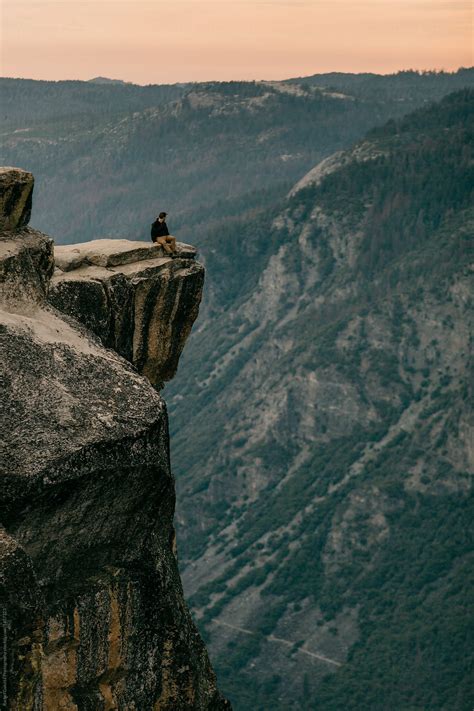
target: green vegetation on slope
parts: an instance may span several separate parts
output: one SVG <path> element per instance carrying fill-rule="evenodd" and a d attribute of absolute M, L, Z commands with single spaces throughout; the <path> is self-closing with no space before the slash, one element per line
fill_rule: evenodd
<path fill-rule="evenodd" d="M 83 241 L 104 236 L 149 238 L 148 229 L 157 211 L 164 208 L 170 213 L 172 229 L 184 240 L 198 242 L 207 257 L 208 232 L 225 228 L 229 218 L 245 215 L 251 220 L 251 211 L 280 202 L 293 182 L 323 157 L 358 140 L 372 125 L 402 114 L 457 85 L 472 82 L 472 72 L 411 77 L 406 97 L 393 77 L 379 77 L 380 97 L 358 90 L 357 80 L 348 96 L 341 98 L 319 87 L 259 82 L 229 82 L 165 86 L 105 85 L 86 82 L 40 82 L 6 79 L 0 81 L 4 130 L 2 137 L 2 162 L 31 170 L 37 177 L 34 224 L 61 242 Z M 395 83 L 398 91 L 389 89 Z"/>
<path fill-rule="evenodd" d="M 374 129 L 319 186 L 310 185 L 288 200 L 284 196 L 294 182 L 319 159 L 358 140 L 368 128 L 438 98 L 452 88 L 472 83 L 472 69 L 452 75 L 406 72 L 390 77 L 330 75 L 298 82 L 296 95 L 263 83 L 235 83 L 177 87 L 140 87 L 9 81 L 8 134 L 3 136 L 3 161 L 32 169 L 38 177 L 33 222 L 63 242 L 108 235 L 145 237 L 151 211 L 166 206 L 178 235 L 202 247 L 208 287 L 200 321 L 184 354 L 177 379 L 165 391 L 171 414 L 173 464 L 178 484 L 177 522 L 181 564 L 198 620 L 208 639 L 221 685 L 237 710 L 343 709 L 462 710 L 472 707 L 469 631 L 472 505 L 469 490 L 472 462 L 468 457 L 472 385 L 468 354 L 472 348 L 472 254 L 474 215 L 472 211 L 472 92 L 460 92 L 439 103 Z M 327 656 L 343 666 L 327 665 L 301 652 L 305 649 Z M 333 88 L 347 98 L 330 96 Z M 246 629 L 243 633 L 216 622 Z"/>
<path fill-rule="evenodd" d="M 170 388 L 174 462 L 179 484 L 180 514 L 186 524 L 179 529 L 185 574 L 193 586 L 193 570 L 206 570 L 215 556 L 218 575 L 196 589 L 191 601 L 207 634 L 221 684 L 237 709 L 279 709 L 468 709 L 472 704 L 472 656 L 468 639 L 472 561 L 469 441 L 472 389 L 469 355 L 472 344 L 472 286 L 468 270 L 473 257 L 472 164 L 474 94 L 468 90 L 372 133 L 364 142 L 364 160 L 358 160 L 358 147 L 335 173 L 295 194 L 276 223 L 262 213 L 256 217 L 255 234 L 266 236 L 260 257 L 249 227 L 241 234 L 243 254 L 256 250 L 239 282 L 230 275 L 232 261 L 245 266 L 236 254 L 220 267 L 230 278 L 220 285 L 221 303 L 185 355 L 179 381 Z M 288 651 L 287 674 L 273 670 L 279 645 L 267 641 L 269 635 L 307 646 L 344 664 L 322 680 L 300 653 Z M 355 643 L 341 620 L 350 610 L 357 618 Z M 253 635 L 224 631 L 213 619 L 251 631 Z M 172 398 L 186 391 L 186 414 Z M 226 260 L 221 253 L 207 268 Z"/>

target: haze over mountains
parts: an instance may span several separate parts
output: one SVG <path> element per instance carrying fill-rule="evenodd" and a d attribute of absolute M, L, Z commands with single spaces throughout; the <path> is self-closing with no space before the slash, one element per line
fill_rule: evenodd
<path fill-rule="evenodd" d="M 301 176 L 329 153 L 351 145 L 372 126 L 413 109 L 452 90 L 473 83 L 473 72 L 468 69 L 453 74 L 404 72 L 384 77 L 373 75 L 324 75 L 306 78 L 303 82 L 238 82 L 164 86 L 102 85 L 86 82 L 39 82 L 9 79 L 0 80 L 3 161 L 23 166 L 37 174 L 35 224 L 62 243 L 107 236 L 149 238 L 149 225 L 161 208 L 170 213 L 172 228 L 185 240 L 197 241 L 204 249 L 210 227 L 221 227 L 220 221 L 279 200 Z"/>
<path fill-rule="evenodd" d="M 465 69 L 455 74 L 323 75 L 278 83 L 261 82 L 152 87 L 2 80 L 3 161 L 32 170 L 38 179 L 33 224 L 66 243 L 102 236 L 147 237 L 148 225 L 158 209 L 169 209 L 173 231 L 200 248 L 207 270 L 207 297 L 175 382 L 164 390 L 170 412 L 173 463 L 178 487 L 177 519 L 180 556 L 186 591 L 205 634 L 222 689 L 237 709 L 469 709 L 472 705 L 467 614 L 473 581 L 468 532 L 472 518 L 472 287 L 472 153 L 474 96 L 472 88 L 474 71 Z"/>

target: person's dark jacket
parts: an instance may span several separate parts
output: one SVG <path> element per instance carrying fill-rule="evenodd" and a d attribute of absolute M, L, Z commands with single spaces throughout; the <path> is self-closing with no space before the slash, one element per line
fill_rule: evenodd
<path fill-rule="evenodd" d="M 151 238 L 153 242 L 156 242 L 158 238 L 169 235 L 170 234 L 167 225 L 165 221 L 161 222 L 157 218 L 153 223 L 151 227 Z"/>

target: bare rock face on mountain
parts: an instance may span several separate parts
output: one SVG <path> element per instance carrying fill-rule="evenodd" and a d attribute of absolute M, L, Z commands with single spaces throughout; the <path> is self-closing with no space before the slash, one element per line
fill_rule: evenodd
<path fill-rule="evenodd" d="M 45 236 L 23 225 L 20 230 L 5 229 L 0 233 L 2 286 L 0 301 L 3 368 L 6 382 L 6 413 L 1 428 L 8 442 L 2 479 L 0 546 L 0 584 L 8 675 L 4 687 L 6 708 L 15 710 L 150 709 L 164 710 L 230 708 L 219 694 L 205 648 L 185 605 L 176 561 L 173 522 L 175 496 L 170 464 L 166 405 L 153 386 L 116 352 L 105 348 L 97 336 L 69 316 L 64 316 L 46 301 L 53 267 L 53 243 Z M 7 225 L 24 193 L 18 189 L 16 203 L 3 202 L 2 225 Z M 170 286 L 174 278 L 183 283 L 178 261 L 166 277 L 169 288 L 182 295 L 186 290 Z M 189 331 L 199 303 L 194 302 L 187 312 L 190 321 L 181 327 Z M 173 329 L 159 323 L 157 330 L 173 339 Z M 11 181 L 27 179 L 17 170 L 9 176 Z M 145 290 L 147 275 L 140 272 L 140 287 Z M 106 306 L 98 300 L 104 319 Z M 173 352 L 172 344 L 161 347 Z"/>

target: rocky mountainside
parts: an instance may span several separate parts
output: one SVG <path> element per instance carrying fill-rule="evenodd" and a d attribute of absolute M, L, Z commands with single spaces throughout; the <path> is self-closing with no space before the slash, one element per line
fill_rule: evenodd
<path fill-rule="evenodd" d="M 87 82 L 36 82 L 21 80 L 0 80 L 0 96 L 2 107 L 2 163 L 25 166 L 38 177 L 34 223 L 63 244 L 105 237 L 149 239 L 149 225 L 162 208 L 169 212 L 173 229 L 183 240 L 198 243 L 205 253 L 212 233 L 226 243 L 226 233 L 232 221 L 244 215 L 253 223 L 257 212 L 280 204 L 291 185 L 317 162 L 338 149 L 347 148 L 375 124 L 403 114 L 458 87 L 474 84 L 474 72 L 466 70 L 451 74 L 437 73 L 422 75 L 415 72 L 361 79 L 359 75 L 344 76 L 344 90 L 338 87 L 339 76 L 322 76 L 296 82 L 237 82 L 171 86 L 98 85 Z"/>
<path fill-rule="evenodd" d="M 116 245 L 112 251 L 108 243 L 71 248 L 72 256 L 58 250 L 56 269 L 51 238 L 27 226 L 31 210 L 32 174 L 16 169 L 0 170 L 0 324 L 4 386 L 2 428 L 5 444 L 1 475 L 0 588 L 2 631 L 2 707 L 17 711 L 66 709 L 80 711 L 102 709 L 215 710 L 231 708 L 219 693 L 206 651 L 184 601 L 177 565 L 173 522 L 175 493 L 169 458 L 168 420 L 165 403 L 143 373 L 156 383 L 170 378 L 199 307 L 203 270 L 193 259 L 195 250 L 182 245 L 175 261 L 156 254 L 157 248 L 134 243 Z M 116 318 L 119 303 L 121 321 Z"/>
<path fill-rule="evenodd" d="M 2 149 L 8 161 L 35 169 L 39 182 L 34 221 L 65 242 L 108 236 L 131 239 L 151 221 L 150 209 L 170 209 L 179 236 L 199 245 L 207 271 L 207 289 L 199 322 L 182 357 L 179 377 L 165 388 L 171 412 L 173 466 L 178 478 L 180 559 L 200 628 L 208 637 L 221 684 L 238 709 L 278 709 L 470 709 L 468 636 L 470 487 L 472 468 L 472 425 L 469 419 L 472 280 L 472 215 L 468 208 L 471 181 L 472 97 L 469 93 L 380 128 L 348 150 L 375 123 L 404 113 L 458 86 L 472 86 L 472 69 L 450 74 L 401 73 L 392 77 L 328 75 L 282 83 L 232 83 L 179 87 L 171 100 L 133 87 L 104 87 L 78 82 L 45 86 L 39 82 L 0 82 L 1 97 L 9 97 Z M 51 291 L 67 310 L 139 367 L 142 361 L 117 316 L 137 291 L 141 268 L 118 276 L 83 257 L 88 248 L 80 245 L 77 268 L 55 273 Z M 75 300 L 76 280 L 90 297 Z M 100 304 L 100 319 L 91 318 L 90 304 Z"/>
<path fill-rule="evenodd" d="M 376 129 L 351 149 L 323 161 L 293 188 L 279 213 L 245 224 L 236 222 L 223 250 L 214 241 L 206 267 L 218 275 L 208 316 L 192 336 L 179 382 L 167 388 L 173 423 L 172 450 L 177 473 L 179 501 L 178 532 L 184 583 L 225 689 L 237 709 L 374 710 L 391 709 L 468 711 L 473 703 L 469 614 L 473 584 L 472 533 L 473 415 L 473 178 L 474 92 L 466 91 L 447 96 L 442 102 Z"/>

